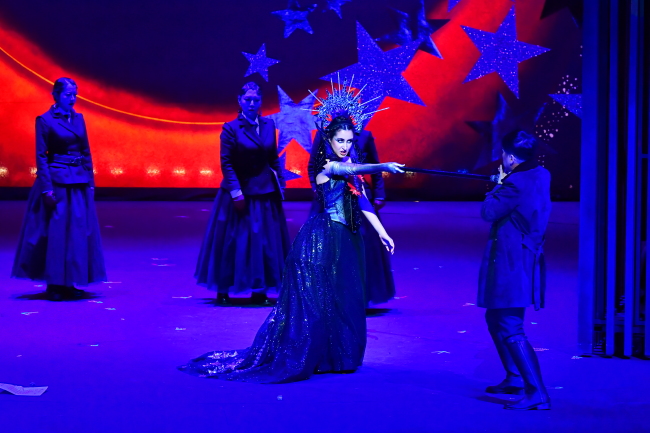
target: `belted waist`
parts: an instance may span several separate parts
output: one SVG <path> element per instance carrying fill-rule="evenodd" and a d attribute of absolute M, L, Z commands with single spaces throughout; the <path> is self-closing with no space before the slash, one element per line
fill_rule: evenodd
<path fill-rule="evenodd" d="M 77 155 L 73 154 L 55 154 L 51 156 L 50 161 L 51 162 L 63 164 L 71 166 L 78 166 L 82 165 L 83 160 L 83 156 L 80 154 Z"/>

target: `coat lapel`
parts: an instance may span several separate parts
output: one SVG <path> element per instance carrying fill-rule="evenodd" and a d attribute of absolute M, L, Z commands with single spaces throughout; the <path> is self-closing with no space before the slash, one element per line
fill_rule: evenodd
<path fill-rule="evenodd" d="M 62 114 L 58 109 L 54 108 L 51 113 L 53 117 L 59 125 L 68 130 L 76 135 L 81 138 L 83 133 L 80 130 L 80 116 L 76 112 L 72 111 L 71 116 L 72 122 L 66 121 Z"/>
<path fill-rule="evenodd" d="M 268 121 L 260 116 L 259 118 L 260 128 L 260 140 L 263 147 L 265 143 L 269 143 L 274 141 L 273 140 L 269 140 L 267 136 L 271 133 L 275 134 L 275 132 L 274 128 L 270 128 L 270 125 Z"/>
<path fill-rule="evenodd" d="M 262 141 L 260 137 L 255 130 L 254 126 L 246 119 L 244 117 L 241 113 L 239 118 L 240 126 L 243 130 L 244 134 L 254 143 L 259 147 L 263 147 L 262 145 Z M 260 133 L 261 131 L 261 122 L 260 124 Z"/>

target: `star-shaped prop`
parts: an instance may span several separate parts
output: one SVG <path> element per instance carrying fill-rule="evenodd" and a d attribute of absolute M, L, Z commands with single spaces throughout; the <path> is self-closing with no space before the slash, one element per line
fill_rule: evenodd
<path fill-rule="evenodd" d="M 250 64 L 244 76 L 245 77 L 257 72 L 268 82 L 268 70 L 269 66 L 279 63 L 279 61 L 274 59 L 268 58 L 266 55 L 265 43 L 261 47 L 256 54 L 252 54 L 244 52 L 241 53 L 246 57 Z"/>
<path fill-rule="evenodd" d="M 543 107 L 539 110 L 535 112 L 530 110 L 522 113 L 516 113 L 508 104 L 502 95 L 498 92 L 496 104 L 497 108 L 494 116 L 491 121 L 470 121 L 466 122 L 470 127 L 480 134 L 482 138 L 483 148 L 481 153 L 474 167 L 475 170 L 490 168 L 492 163 L 497 160 L 501 160 L 502 152 L 501 142 L 504 136 L 517 129 L 522 130 L 538 138 L 539 150 L 552 154 L 556 153 L 553 149 L 538 136 L 535 133 L 535 125 Z"/>
<path fill-rule="evenodd" d="M 342 14 L 341 9 L 342 5 L 346 3 L 353 1 L 351 0 L 327 0 L 327 5 L 328 9 L 326 10 L 334 10 L 339 17 L 340 18 L 342 18 Z"/>
<path fill-rule="evenodd" d="M 462 0 L 448 0 L 448 12 L 449 12 Z"/>
<path fill-rule="evenodd" d="M 280 166 L 282 170 L 283 177 L 286 182 L 293 180 L 303 177 L 298 174 L 287 169 L 286 168 L 286 156 L 287 158 L 286 152 L 280 156 L 279 159 Z"/>
<path fill-rule="evenodd" d="M 362 90 L 362 100 L 368 104 L 366 111 L 375 111 L 381 104 L 384 98 L 388 96 L 408 102 L 421 105 L 425 105 L 413 89 L 404 78 L 402 74 L 413 58 L 421 41 L 412 42 L 404 46 L 384 52 L 361 25 L 357 22 L 357 37 L 358 63 L 352 65 L 323 77 L 321 79 L 342 84 L 344 82 Z"/>
<path fill-rule="evenodd" d="M 518 98 L 519 94 L 518 63 L 548 51 L 548 48 L 525 43 L 518 41 L 516 37 L 516 26 L 515 11 L 513 6 L 495 33 L 488 32 L 463 26 L 462 27 L 476 46 L 481 52 L 481 56 L 468 75 L 464 82 L 472 81 L 493 72 L 497 72 L 509 88 Z"/>
<path fill-rule="evenodd" d="M 273 119 L 279 132 L 278 151 L 279 153 L 283 151 L 292 139 L 295 139 L 302 148 L 309 152 L 311 151 L 312 141 L 312 136 L 311 131 L 317 128 L 315 126 L 314 116 L 310 113 L 316 100 L 316 95 L 311 94 L 298 103 L 294 103 L 292 99 L 278 86 L 278 90 L 280 107 L 280 112 L 267 116 Z"/>
<path fill-rule="evenodd" d="M 291 180 L 300 179 L 302 176 L 290 170 L 287 170 L 287 153 L 285 152 L 278 158 L 280 161 L 280 167 L 282 170 L 282 178 L 283 176 L 285 182 L 289 182 Z"/>
<path fill-rule="evenodd" d="M 297 1 L 289 1 L 288 9 L 275 11 L 271 13 L 283 20 L 285 24 L 284 34 L 284 38 L 288 38 L 296 29 L 301 29 L 312 35 L 313 31 L 306 16 L 313 11 L 313 7 L 307 9 L 301 10 Z"/>
<path fill-rule="evenodd" d="M 421 41 L 419 49 L 440 58 L 443 57 L 431 38 L 431 34 L 435 32 L 450 20 L 444 19 L 427 19 L 424 7 L 424 1 L 420 0 L 417 11 L 410 13 L 394 9 L 395 16 L 399 29 L 376 40 L 381 41 L 385 41 L 392 42 L 398 45 L 404 45 L 414 41 Z"/>
<path fill-rule="evenodd" d="M 568 8 L 572 16 L 574 22 L 578 27 L 582 27 L 583 15 L 583 0 L 546 0 L 540 18 L 543 19 L 565 8 Z"/>
<path fill-rule="evenodd" d="M 561 94 L 550 94 L 549 96 L 559 103 L 565 108 L 569 111 L 574 114 L 582 120 L 582 94 Z"/>

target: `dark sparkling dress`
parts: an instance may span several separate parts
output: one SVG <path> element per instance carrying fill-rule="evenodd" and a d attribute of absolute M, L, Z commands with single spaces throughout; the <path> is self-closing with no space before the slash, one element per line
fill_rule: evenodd
<path fill-rule="evenodd" d="M 327 182 L 317 186 L 319 198 L 323 204 L 324 211 L 311 216 L 303 226 L 294 241 L 286 260 L 281 287 L 277 303 L 259 330 L 251 347 L 239 350 L 209 352 L 180 367 L 181 371 L 197 376 L 260 383 L 284 383 L 307 379 L 314 373 L 355 371 L 362 363 L 366 345 L 366 328 L 364 291 L 365 267 L 363 239 L 358 230 L 361 215 L 356 197 L 347 191 L 346 178 L 334 177 Z"/>

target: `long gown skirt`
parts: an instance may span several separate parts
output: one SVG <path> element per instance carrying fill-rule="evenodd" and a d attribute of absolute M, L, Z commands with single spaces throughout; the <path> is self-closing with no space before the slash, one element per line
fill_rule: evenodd
<path fill-rule="evenodd" d="M 376 231 L 372 225 L 366 218 L 362 218 L 361 231 L 365 247 L 366 279 L 366 286 L 365 295 L 367 306 L 385 303 L 394 298 L 396 293 L 395 284 L 392 269 L 391 256 L 390 252 L 386 250 Z M 323 205 L 315 198 L 311 204 L 310 215 L 323 211 Z"/>
<path fill-rule="evenodd" d="M 241 350 L 217 351 L 209 352 L 180 367 L 181 371 L 197 376 L 260 383 L 282 383 L 303 380 L 315 373 L 352 371 L 361 366 L 366 346 L 366 330 L 364 288 L 365 280 L 363 239 L 359 233 L 352 233 L 345 225 L 332 221 L 326 213 L 311 216 L 301 229 L 292 246 L 286 261 L 281 288 L 277 303 L 259 330 L 251 347 Z"/>
<path fill-rule="evenodd" d="M 92 191 L 87 184 L 76 184 L 66 185 L 54 184 L 54 194 L 58 201 L 55 208 L 45 206 L 40 188 L 35 186 L 31 189 L 12 270 L 12 277 L 43 281 L 48 284 L 68 286 L 85 286 L 107 280 L 98 223 Z"/>
<path fill-rule="evenodd" d="M 198 259 L 195 274 L 198 284 L 221 293 L 241 293 L 276 291 L 280 285 L 285 258 L 290 247 L 290 241 L 284 212 L 280 195 L 276 193 L 245 197 L 246 209 L 241 215 L 235 209 L 229 192 L 219 188 L 211 213 Z"/>

